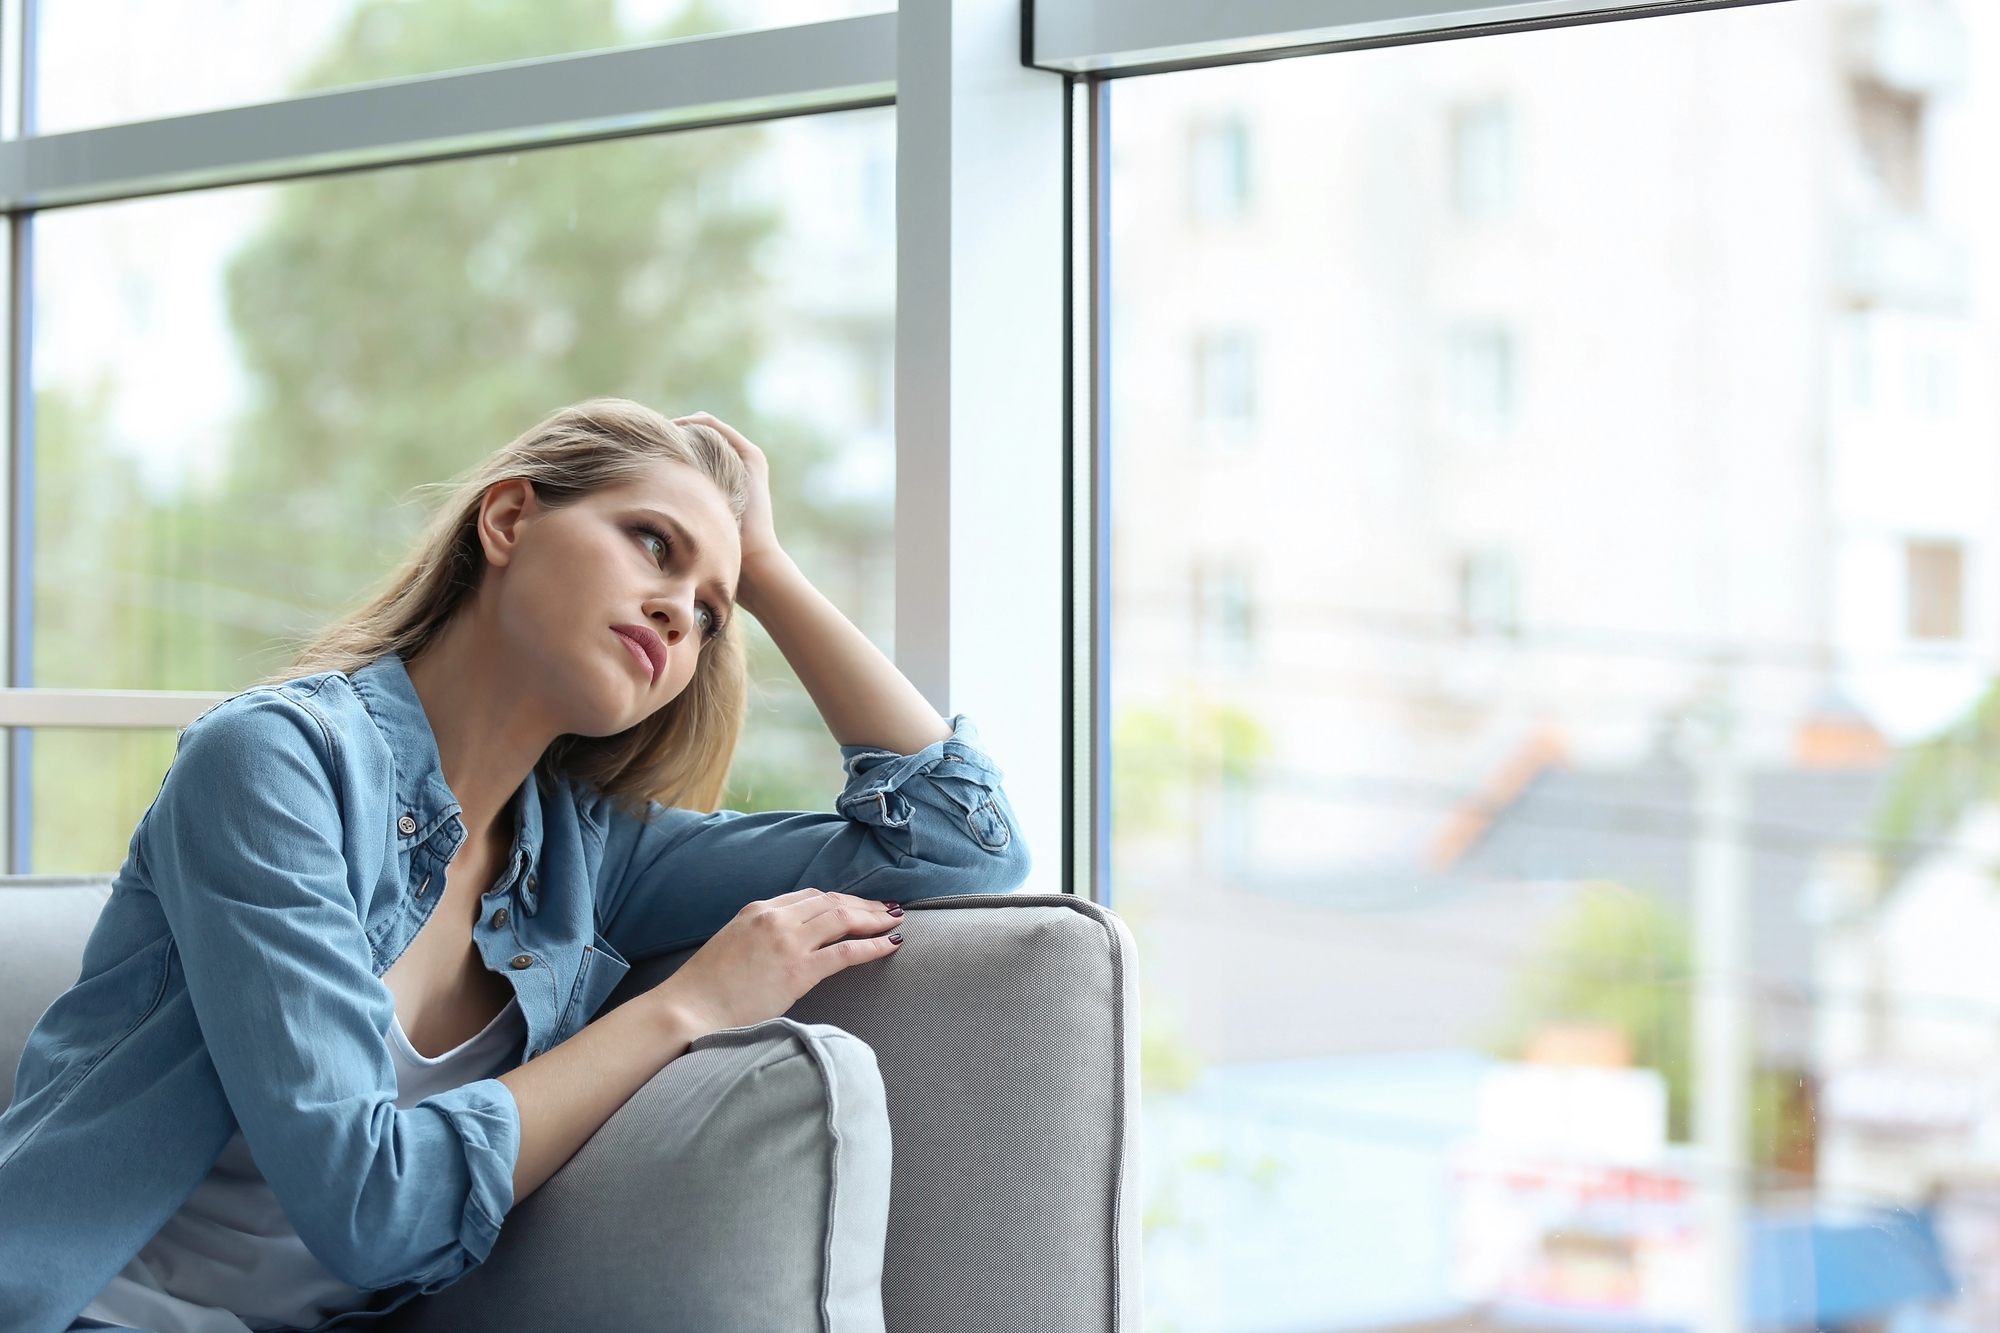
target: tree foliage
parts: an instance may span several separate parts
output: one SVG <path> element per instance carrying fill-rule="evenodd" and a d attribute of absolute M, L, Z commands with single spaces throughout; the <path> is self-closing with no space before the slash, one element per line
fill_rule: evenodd
<path fill-rule="evenodd" d="M 1691 950 L 1685 926 L 1652 898 L 1613 883 L 1586 884 L 1568 911 L 1553 925 L 1538 955 L 1523 972 L 1498 1043 L 1501 1054 L 1517 1057 L 1536 1030 L 1556 1023 L 1598 1023 L 1618 1027 L 1630 1038 L 1635 1064 L 1660 1072 L 1668 1087 L 1670 1136 L 1684 1139 L 1688 1123 L 1692 1047 Z"/>

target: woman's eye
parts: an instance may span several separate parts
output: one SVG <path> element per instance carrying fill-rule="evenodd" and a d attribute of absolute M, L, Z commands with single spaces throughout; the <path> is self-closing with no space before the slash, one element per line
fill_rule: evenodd
<path fill-rule="evenodd" d="M 652 533 L 642 532 L 639 537 L 648 554 L 657 562 L 664 562 L 669 552 L 667 544 L 663 539 Z"/>
<path fill-rule="evenodd" d="M 711 637 L 715 629 L 715 620 L 711 611 L 705 606 L 697 605 L 695 612 L 695 620 L 698 631 L 703 638 Z"/>

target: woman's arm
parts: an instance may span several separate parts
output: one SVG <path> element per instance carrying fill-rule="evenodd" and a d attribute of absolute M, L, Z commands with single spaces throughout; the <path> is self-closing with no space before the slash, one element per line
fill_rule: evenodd
<path fill-rule="evenodd" d="M 524 1198 L 561 1167 L 634 1093 L 703 1034 L 778 1017 L 822 979 L 849 966 L 893 953 L 902 937 L 889 933 L 901 913 L 890 905 L 809 889 L 747 905 L 671 978 L 595 1022 L 545 1054 L 501 1076 L 520 1109 L 520 1142 L 513 1173 L 514 1200 Z"/>
<path fill-rule="evenodd" d="M 807 580 L 776 539 L 771 507 L 767 461 L 761 450 L 730 426 L 705 413 L 680 420 L 707 426 L 720 432 L 740 454 L 750 474 L 750 497 L 741 522 L 742 566 L 737 601 L 761 622 L 801 680 L 837 742 L 911 755 L 952 735 L 952 728 L 877 647 Z"/>
<path fill-rule="evenodd" d="M 487 1257 L 511 1200 L 519 1116 L 506 1090 L 490 1079 L 464 1085 L 403 1110 L 395 1105 L 398 1087 L 386 1040 L 394 1015 L 394 1000 L 375 974 L 361 899 L 378 868 L 351 865 L 340 790 L 364 779 L 369 756 L 337 752 L 319 716 L 278 690 L 256 690 L 223 704 L 187 729 L 160 791 L 134 839 L 135 884 L 154 893 L 169 928 L 208 1060 L 259 1168 L 312 1253 L 338 1277 L 363 1289 L 447 1281 Z"/>

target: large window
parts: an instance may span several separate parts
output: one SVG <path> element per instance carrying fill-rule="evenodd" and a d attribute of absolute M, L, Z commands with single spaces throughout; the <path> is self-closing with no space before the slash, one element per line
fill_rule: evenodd
<path fill-rule="evenodd" d="M 1235 1333 L 1417 1327 L 1991 1328 L 2000 1078 L 1995 697 L 1990 555 L 2000 534 L 2000 435 L 1985 386 L 2000 360 L 2000 207 L 1987 183 L 2000 152 L 2000 102 L 1982 74 L 2000 36 L 1988 7 L 1798 3 L 1132 78 L 1111 86 L 1112 883 L 1144 954 L 1148 1327 Z"/>
<path fill-rule="evenodd" d="M 1279 49 L 1521 19 L 1523 8 L 1441 1 L 1362 21 L 1336 0 L 1233 6 L 1037 0 L 1023 46 L 1016 0 L 911 0 L 900 18 L 616 51 L 635 42 L 877 12 L 880 0 L 49 0 L 33 4 L 32 155 L 0 141 L 33 318 L 15 421 L 12 686 L 228 691 L 283 668 L 289 648 L 381 576 L 441 481 L 557 404 L 600 392 L 737 416 L 777 457 L 784 524 L 815 576 L 943 708 L 971 713 L 1006 768 L 1040 888 L 1107 889 L 1138 935 L 1143 965 L 1148 1327 L 1234 1333 L 1442 1327 L 1969 1330 L 2000 1327 L 2000 983 L 1999 627 L 1993 593 L 2000 540 L 2000 196 L 1987 183 L 2000 156 L 1999 16 L 1966 0 L 1816 0 L 1265 61 Z M 5 805 L 14 868 L 110 870 L 172 750 L 168 730 L 67 730 L 14 721 Z M 819 805 L 837 781 L 831 744 L 768 643 L 732 803 Z M 121 123 L 230 107 L 213 163 L 200 126 Z M 443 70 L 588 52 L 519 69 L 440 77 Z"/>
<path fill-rule="evenodd" d="M 672 412 L 709 410 L 742 424 L 772 455 L 786 537 L 824 589 L 886 647 L 893 629 L 894 112 L 861 111 L 48 211 L 35 224 L 33 679 L 41 687 L 232 691 L 283 669 L 298 642 L 381 578 L 425 518 L 427 493 L 558 406 L 597 394 L 623 394 Z M 173 733 L 41 730 L 32 739 L 34 870 L 110 872 L 172 753 Z M 727 799 L 748 808 L 824 806 L 839 788 L 838 754 L 783 660 L 753 628 L 754 709 Z M 428 0 L 357 8 L 332 30 L 315 68 L 423 68 L 427 24 L 472 26 L 496 43 L 540 31 L 529 10 Z"/>

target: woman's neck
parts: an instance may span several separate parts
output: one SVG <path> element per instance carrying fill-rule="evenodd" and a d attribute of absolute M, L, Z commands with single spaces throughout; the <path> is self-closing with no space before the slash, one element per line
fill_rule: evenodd
<path fill-rule="evenodd" d="M 484 626 L 476 601 L 449 624 L 434 643 L 406 667 L 435 738 L 445 781 L 460 804 L 469 840 L 487 837 L 556 734 L 542 716 L 543 710 L 507 665 L 507 658 Z"/>

